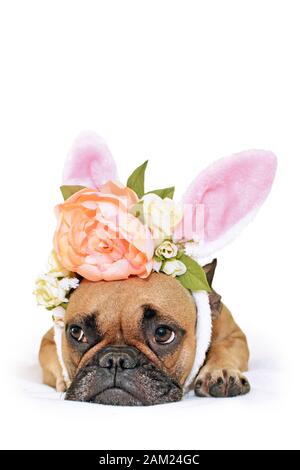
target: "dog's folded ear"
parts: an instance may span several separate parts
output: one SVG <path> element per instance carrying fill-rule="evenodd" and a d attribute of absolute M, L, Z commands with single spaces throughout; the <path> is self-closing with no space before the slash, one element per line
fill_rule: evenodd
<path fill-rule="evenodd" d="M 215 257 L 212 262 L 203 266 L 203 270 L 205 271 L 206 277 L 210 287 L 212 287 L 213 278 L 214 278 L 215 271 L 217 264 L 217 260 Z"/>
<path fill-rule="evenodd" d="M 203 266 L 204 272 L 205 270 L 207 280 L 212 290 L 213 291 L 209 293 L 209 301 L 213 320 L 217 318 L 218 318 L 222 308 L 221 297 L 212 287 L 212 284 L 217 264 L 217 259 L 214 259 L 212 262 Z"/>

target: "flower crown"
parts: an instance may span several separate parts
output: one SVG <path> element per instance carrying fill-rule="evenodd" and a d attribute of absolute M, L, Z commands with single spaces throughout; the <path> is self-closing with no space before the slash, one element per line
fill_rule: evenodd
<path fill-rule="evenodd" d="M 46 271 L 37 279 L 35 292 L 38 304 L 50 310 L 60 306 L 66 308 L 70 295 L 78 286 L 82 278 L 92 281 L 109 281 L 126 279 L 133 275 L 145 279 L 154 271 L 174 277 L 186 288 L 192 291 L 211 291 L 200 260 L 228 242 L 250 219 L 265 199 L 271 187 L 276 167 L 276 158 L 271 152 L 259 151 L 248 151 L 220 160 L 199 175 L 188 189 L 181 203 L 173 202 L 174 186 L 145 192 L 145 173 L 148 161 L 139 166 L 129 177 L 126 186 L 119 183 L 115 164 L 104 141 L 95 135 L 84 135 L 77 140 L 66 163 L 61 191 L 65 201 L 56 206 L 57 225 L 54 237 L 54 247 L 51 253 Z"/>

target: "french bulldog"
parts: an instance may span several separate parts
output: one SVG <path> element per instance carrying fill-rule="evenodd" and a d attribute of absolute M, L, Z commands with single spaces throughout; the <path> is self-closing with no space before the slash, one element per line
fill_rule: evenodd
<path fill-rule="evenodd" d="M 106 282 L 91 282 L 83 279 L 78 287 L 71 295 L 66 312 L 65 325 L 62 341 L 62 355 L 72 383 L 67 390 L 58 358 L 52 329 L 48 331 L 42 339 L 39 357 L 43 372 L 43 382 L 62 392 L 67 391 L 64 399 L 112 405 L 153 405 L 179 401 L 183 396 L 183 386 L 193 364 L 196 346 L 195 332 L 197 317 L 195 302 L 190 292 L 181 285 L 177 279 L 161 273 L 153 273 L 146 279 L 132 277 L 126 280 Z M 227 307 L 222 304 L 220 296 L 212 289 L 209 298 L 213 321 L 212 338 L 205 362 L 192 384 L 196 395 L 200 397 L 230 397 L 246 394 L 250 389 L 249 383 L 243 372 L 247 370 L 249 354 L 246 337 L 236 323 Z M 216 260 L 204 267 L 208 281 L 211 286 L 216 266 Z"/>

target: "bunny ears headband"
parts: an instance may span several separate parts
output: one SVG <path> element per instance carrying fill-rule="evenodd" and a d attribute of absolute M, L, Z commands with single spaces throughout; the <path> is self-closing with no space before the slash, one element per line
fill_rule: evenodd
<path fill-rule="evenodd" d="M 118 182 L 116 165 L 104 141 L 95 134 L 87 134 L 76 139 L 65 165 L 61 190 L 65 201 L 56 207 L 57 225 L 54 237 L 54 248 L 49 259 L 47 270 L 37 279 L 35 292 L 38 304 L 52 311 L 59 324 L 71 293 L 79 284 L 81 277 L 91 281 L 127 279 L 130 275 L 146 278 L 155 270 L 177 278 L 179 282 L 193 293 L 197 307 L 203 313 L 197 327 L 203 336 L 196 342 L 202 345 L 195 362 L 196 369 L 203 360 L 210 340 L 211 318 L 207 293 L 211 290 L 199 261 L 231 241 L 254 216 L 270 192 L 276 169 L 276 158 L 273 153 L 261 150 L 249 150 L 219 160 L 200 173 L 190 185 L 179 204 L 173 201 L 174 187 L 145 191 L 144 181 L 147 162 L 138 167 L 129 177 L 125 186 Z M 204 327 L 199 324 L 204 322 L 208 324 Z"/>

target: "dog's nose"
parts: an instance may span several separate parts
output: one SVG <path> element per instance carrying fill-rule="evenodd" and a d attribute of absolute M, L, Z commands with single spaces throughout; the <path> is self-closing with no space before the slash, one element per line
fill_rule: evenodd
<path fill-rule="evenodd" d="M 136 367 L 138 360 L 138 352 L 135 348 L 128 346 L 109 346 L 100 351 L 98 358 L 100 368 L 114 369 L 118 368 L 122 370 L 128 369 L 132 369 Z"/>

